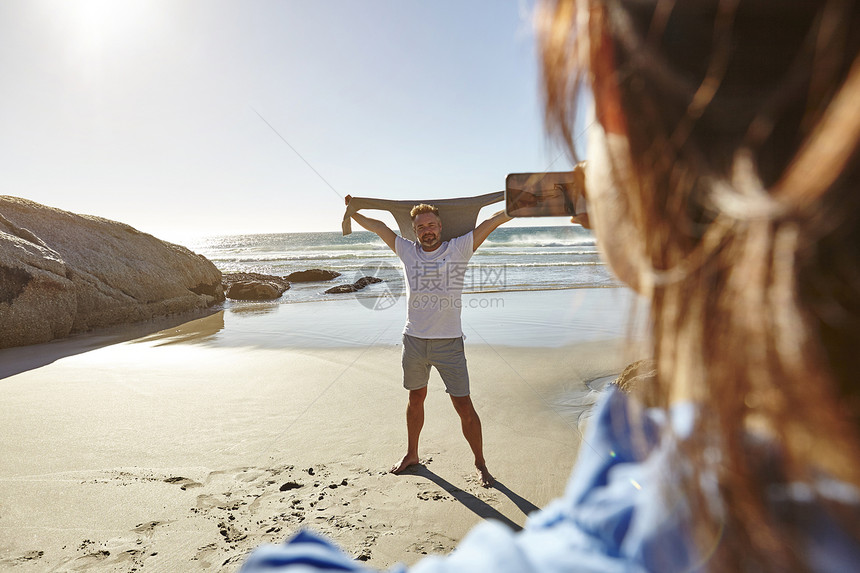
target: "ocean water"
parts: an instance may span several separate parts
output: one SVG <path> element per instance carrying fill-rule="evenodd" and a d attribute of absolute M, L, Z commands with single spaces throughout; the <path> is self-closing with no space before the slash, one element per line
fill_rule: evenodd
<path fill-rule="evenodd" d="M 333 232 L 228 235 L 205 237 L 186 241 L 186 246 L 208 258 L 223 272 L 254 272 L 282 276 L 295 271 L 310 269 L 324 269 L 340 272 L 342 276 L 325 283 L 294 283 L 279 301 L 285 303 L 333 300 L 345 296 L 325 294 L 325 290 L 337 284 L 351 283 L 364 276 L 376 276 L 385 282 L 370 285 L 355 295 L 361 297 L 402 296 L 405 292 L 405 285 L 399 261 L 379 237 L 369 231 L 355 231 L 347 236 Z M 466 274 L 464 294 L 567 289 L 621 286 L 599 258 L 594 237 L 589 231 L 578 226 L 569 225 L 557 227 L 501 227 L 494 231 L 473 256 Z"/>

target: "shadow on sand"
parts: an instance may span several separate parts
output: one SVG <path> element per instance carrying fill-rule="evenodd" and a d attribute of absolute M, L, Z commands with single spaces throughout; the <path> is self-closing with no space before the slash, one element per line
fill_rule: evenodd
<path fill-rule="evenodd" d="M 506 525 L 515 531 L 519 531 L 523 528 L 479 498 L 455 486 L 437 474 L 428 469 L 424 464 L 416 464 L 403 471 L 401 475 L 414 475 L 424 477 L 435 484 L 481 518 L 496 520 Z M 503 484 L 497 480 L 492 488 L 498 491 L 507 497 L 526 515 L 540 508 L 512 491 Z"/>

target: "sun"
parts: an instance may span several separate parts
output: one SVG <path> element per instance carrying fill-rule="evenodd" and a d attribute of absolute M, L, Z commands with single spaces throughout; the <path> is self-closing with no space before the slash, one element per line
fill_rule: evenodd
<path fill-rule="evenodd" d="M 120 50 L 145 41 L 154 19 L 159 2 L 151 0 L 66 0 L 62 2 L 52 3 L 51 8 L 54 14 L 68 33 L 69 48 L 79 57 L 84 60 L 99 59 L 115 50 Z"/>

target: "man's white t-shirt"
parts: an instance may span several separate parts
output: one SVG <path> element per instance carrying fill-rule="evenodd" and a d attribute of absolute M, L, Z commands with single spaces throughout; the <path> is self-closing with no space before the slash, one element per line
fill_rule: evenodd
<path fill-rule="evenodd" d="M 428 252 L 423 250 L 419 243 L 396 236 L 395 251 L 402 263 L 407 287 L 407 321 L 403 333 L 414 337 L 433 339 L 462 337 L 461 316 L 461 297 L 468 263 L 473 253 L 473 232 L 444 242 L 436 250 Z"/>

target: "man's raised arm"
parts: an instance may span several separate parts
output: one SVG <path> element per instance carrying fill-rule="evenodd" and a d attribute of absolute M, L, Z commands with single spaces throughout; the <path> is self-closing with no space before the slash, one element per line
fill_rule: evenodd
<path fill-rule="evenodd" d="M 498 226 L 512 219 L 503 210 L 496 213 L 476 227 L 473 233 L 473 251 L 475 251 Z"/>
<path fill-rule="evenodd" d="M 364 228 L 378 235 L 392 251 L 396 251 L 395 245 L 396 241 L 396 233 L 387 226 L 384 222 L 364 216 L 356 212 L 351 215 L 351 218 Z M 346 205 L 349 205 L 352 196 L 348 195 L 345 198 Z"/>

